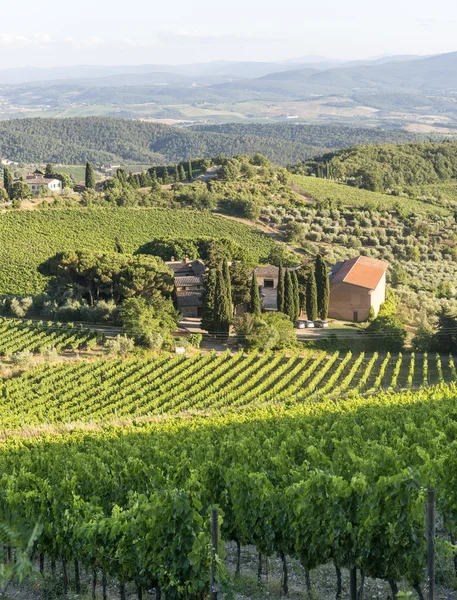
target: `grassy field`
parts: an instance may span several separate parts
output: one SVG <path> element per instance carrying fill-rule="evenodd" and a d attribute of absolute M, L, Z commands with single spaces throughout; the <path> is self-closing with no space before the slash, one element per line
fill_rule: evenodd
<path fill-rule="evenodd" d="M 374 192 L 353 187 L 327 180 L 314 177 L 310 177 L 299 175 L 293 175 L 291 179 L 295 189 L 300 193 L 321 202 L 330 202 L 347 206 L 360 207 L 375 210 L 396 210 L 400 205 L 404 211 L 414 214 L 449 214 L 449 210 L 440 206 L 432 205 L 426 202 L 402 197 L 397 197 L 385 194 Z"/>
<path fill-rule="evenodd" d="M 264 262 L 275 244 L 259 230 L 213 214 L 194 211 L 165 209 L 58 209 L 12 212 L 0 214 L 0 295 L 20 295 L 35 294 L 45 290 L 46 279 L 37 270 L 39 265 L 58 252 L 84 249 L 101 252 L 116 252 L 116 239 L 129 254 L 139 251 L 143 245 L 158 237 L 166 236 L 192 238 L 196 235 L 230 239 L 247 249 L 250 259 L 256 263 Z"/>
<path fill-rule="evenodd" d="M 55 169 L 57 173 L 66 173 L 75 180 L 74 181 L 78 183 L 80 182 L 84 182 L 85 178 L 85 165 L 69 165 L 67 166 L 57 166 Z M 98 178 L 96 172 L 96 179 L 100 179 Z"/>
<path fill-rule="evenodd" d="M 158 359 L 105 360 L 89 363 L 83 362 L 39 367 L 13 379 L 5 379 L 0 385 L 0 395 L 3 399 L 0 408 L 0 428 L 15 429 L 25 420 L 29 426 L 70 422 L 104 422 L 118 418 L 128 418 L 187 412 L 208 412 L 249 407 L 264 404 L 293 404 L 332 398 L 341 398 L 350 393 L 370 393 L 385 389 L 391 391 L 416 388 L 425 385 L 456 381 L 456 369 L 452 357 L 401 355 L 396 356 L 371 354 L 309 352 L 303 356 L 283 353 L 259 355 L 254 353 L 245 357 L 243 353 L 197 354 L 190 358 L 162 356 Z"/>

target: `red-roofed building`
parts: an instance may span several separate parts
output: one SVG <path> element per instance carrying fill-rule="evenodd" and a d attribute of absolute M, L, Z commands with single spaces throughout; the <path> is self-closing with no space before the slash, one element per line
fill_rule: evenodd
<path fill-rule="evenodd" d="M 359 256 L 350 260 L 338 263 L 333 268 L 330 274 L 330 290 L 329 317 L 334 319 L 357 322 L 361 322 L 367 319 L 372 307 L 376 315 L 385 299 L 386 285 L 386 272 L 389 266 L 387 262 L 363 256 Z"/>

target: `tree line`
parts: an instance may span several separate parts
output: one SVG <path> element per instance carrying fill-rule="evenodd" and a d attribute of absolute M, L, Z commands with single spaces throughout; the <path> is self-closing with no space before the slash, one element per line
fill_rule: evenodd
<path fill-rule="evenodd" d="M 457 179 L 457 142 L 445 141 L 437 143 L 428 142 L 420 143 L 365 145 L 356 146 L 323 155 L 290 168 L 293 173 L 317 176 L 344 182 L 354 186 L 372 191 L 398 193 L 409 187 L 436 183 Z"/>

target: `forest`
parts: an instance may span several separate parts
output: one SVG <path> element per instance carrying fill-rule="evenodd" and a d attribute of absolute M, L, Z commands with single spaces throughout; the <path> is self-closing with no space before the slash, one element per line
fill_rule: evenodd
<path fill-rule="evenodd" d="M 292 171 L 299 174 L 322 176 L 375 192 L 386 192 L 397 193 L 413 186 L 449 181 L 457 178 L 457 143 L 452 141 L 432 142 L 397 144 L 363 145 L 353 147 L 326 154 L 318 158 L 293 167 Z"/>
<path fill-rule="evenodd" d="M 302 126 L 296 129 L 289 125 L 243 125 L 214 127 L 180 128 L 160 124 L 105 117 L 88 117 L 61 119 L 20 119 L 0 122 L 0 156 L 19 162 L 32 163 L 83 164 L 87 161 L 100 165 L 107 163 L 134 163 L 161 165 L 199 157 L 261 153 L 277 164 L 285 165 L 305 160 L 334 148 L 353 143 L 372 143 L 405 141 L 416 137 L 402 132 L 386 132 L 373 129 L 360 129 L 348 127 Z"/>

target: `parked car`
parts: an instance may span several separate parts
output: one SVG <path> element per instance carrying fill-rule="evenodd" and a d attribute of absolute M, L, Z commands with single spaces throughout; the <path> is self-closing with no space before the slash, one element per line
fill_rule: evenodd
<path fill-rule="evenodd" d="M 300 329 L 304 329 L 306 327 L 305 322 L 306 321 L 300 320 L 295 322 L 295 328 Z"/>
<path fill-rule="evenodd" d="M 308 328 L 314 328 L 315 326 L 314 322 L 307 320 L 309 321 L 305 321 L 305 327 Z"/>
<path fill-rule="evenodd" d="M 325 328 L 329 327 L 329 323 L 327 321 L 321 320 L 317 320 L 314 322 L 314 326 L 317 328 Z"/>

